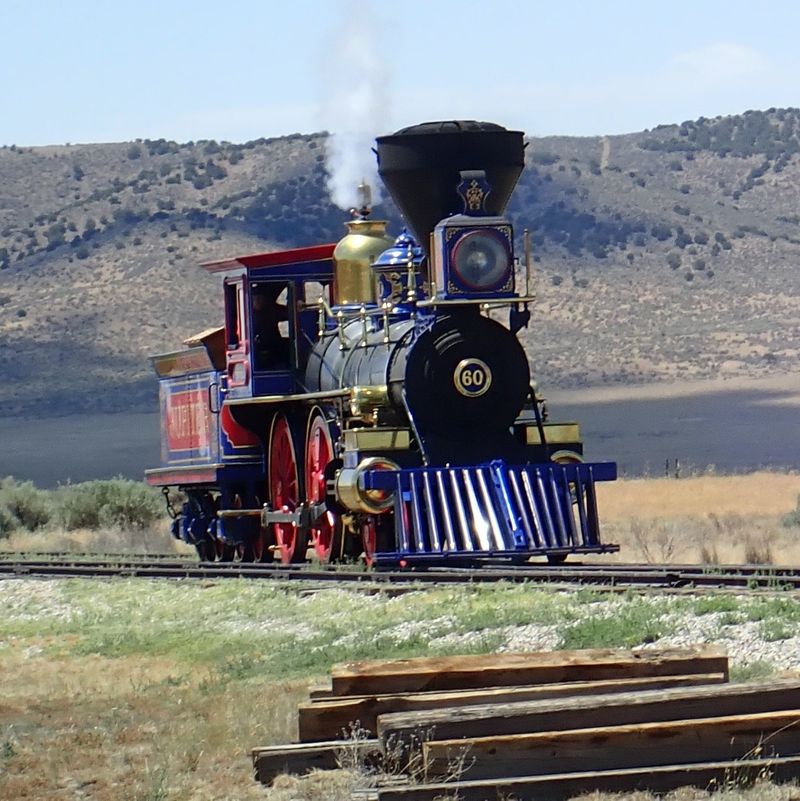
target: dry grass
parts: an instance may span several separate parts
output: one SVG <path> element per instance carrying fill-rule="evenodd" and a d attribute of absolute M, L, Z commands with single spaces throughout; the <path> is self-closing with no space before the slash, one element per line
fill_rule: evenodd
<path fill-rule="evenodd" d="M 620 543 L 621 551 L 617 558 L 622 561 L 641 560 L 652 563 L 673 562 L 719 564 L 729 563 L 796 564 L 800 562 L 800 532 L 794 527 L 783 527 L 781 519 L 795 508 L 800 490 L 800 475 L 762 472 L 740 476 L 700 476 L 681 479 L 629 479 L 601 485 L 598 494 L 605 541 Z"/>
<path fill-rule="evenodd" d="M 608 522 L 621 522 L 632 518 L 657 519 L 704 518 L 710 513 L 720 516 L 736 515 L 748 518 L 780 516 L 794 510 L 800 490 L 800 474 L 759 472 L 741 476 L 712 476 L 706 475 L 681 479 L 627 479 L 599 484 L 598 492 L 603 521 Z"/>
<path fill-rule="evenodd" d="M 88 797 L 102 801 L 117 801 L 122 798 L 143 801 L 172 798 L 213 799 L 262 799 L 265 792 L 252 779 L 248 749 L 255 744 L 288 741 L 294 734 L 295 705 L 305 694 L 305 683 L 275 683 L 269 676 L 244 682 L 217 683 L 207 672 L 187 672 L 186 664 L 137 656 L 110 660 L 93 657 L 53 660 L 37 655 L 29 642 L 4 650 L 1 662 L 4 682 L 0 716 L 0 799 L 70 799 Z"/>
<path fill-rule="evenodd" d="M 249 651 L 222 649 L 216 662 L 189 658 L 204 629 L 187 613 L 215 615 L 224 628 L 241 612 L 225 589 L 212 585 L 180 594 L 188 606 L 182 610 L 165 596 L 158 607 L 151 598 L 122 594 L 123 584 L 93 585 L 87 626 L 44 621 L 36 614 L 28 629 L 24 616 L 0 638 L 0 801 L 23 799 L 169 800 L 272 799 L 276 801 L 347 801 L 353 788 L 369 786 L 376 778 L 352 768 L 299 778 L 282 777 L 267 791 L 251 779 L 250 747 L 290 741 L 295 735 L 295 707 L 305 695 L 307 678 L 287 679 L 266 656 L 277 644 L 273 637 L 247 640 Z M 798 530 L 781 528 L 780 518 L 796 506 L 800 476 L 759 474 L 737 477 L 702 477 L 677 480 L 622 481 L 602 488 L 601 507 L 606 539 L 622 542 L 622 559 L 724 562 L 737 560 L 799 562 Z M 52 550 L 170 550 L 178 546 L 163 529 L 144 533 L 48 532 L 17 536 L 2 543 L 5 548 Z M 155 648 L 145 637 L 138 646 L 122 647 L 114 637 L 129 638 L 161 608 L 175 610 L 176 621 L 164 623 L 165 636 L 180 624 L 187 630 L 185 643 L 174 640 L 172 648 Z M 264 591 L 263 603 L 245 599 L 256 590 L 241 586 L 237 599 L 254 612 L 254 620 L 279 612 L 287 618 L 275 626 L 273 634 L 302 629 L 288 598 Z M 456 607 L 469 618 L 469 629 L 483 630 L 485 617 L 498 624 L 498 608 L 523 610 L 521 598 L 501 603 L 477 590 L 471 608 L 463 598 Z M 798 788 L 762 784 L 750 789 L 728 788 L 716 796 L 721 801 L 800 801 Z M 453 607 L 452 600 L 429 601 L 411 614 L 416 621 L 444 615 L 440 606 Z M 698 801 L 709 796 L 702 790 L 680 790 L 666 796 L 672 801 Z M 329 648 L 302 675 L 316 673 L 340 652 Z M 652 801 L 650 793 L 613 796 L 620 801 Z M 542 617 L 538 612 L 499 622 L 522 623 Z M 344 635 L 334 627 L 327 635 L 339 642 Z M 585 801 L 605 801 L 612 796 L 592 794 Z M 550 605 L 567 601 L 561 596 L 546 596 Z M 287 656 L 283 661 L 295 676 L 298 669 Z M 222 657 L 233 655 L 241 662 L 229 663 Z M 396 616 L 402 610 L 385 601 Z M 84 645 L 94 635 L 96 646 Z M 245 669 L 251 663 L 264 669 Z"/>
<path fill-rule="evenodd" d="M 143 554 L 150 553 L 177 554 L 195 554 L 194 548 L 174 539 L 168 531 L 169 522 L 165 520 L 158 525 L 140 530 L 129 530 L 110 528 L 102 530 L 80 529 L 69 531 L 59 528 L 50 528 L 33 531 L 15 531 L 8 537 L 0 540 L 0 552 L 62 552 L 96 554 L 109 553 L 120 553 Z"/>
<path fill-rule="evenodd" d="M 433 588 L 397 598 L 327 590 L 308 595 L 261 582 L 150 582 L 136 579 L 99 582 L 75 579 L 51 582 L 28 580 L 0 582 L 4 615 L 0 617 L 0 799 L 77 799 L 155 801 L 270 798 L 276 801 L 346 801 L 354 787 L 372 786 L 377 777 L 357 768 L 302 778 L 282 778 L 268 791 L 252 781 L 249 748 L 291 741 L 296 735 L 296 703 L 305 697 L 307 684 L 328 672 L 332 663 L 351 659 L 465 652 L 467 639 L 458 639 L 442 649 L 442 632 L 470 635 L 476 652 L 496 649 L 508 636 L 495 628 L 551 624 L 570 644 L 614 646 L 650 642 L 683 614 L 699 614 L 696 599 L 616 597 L 613 616 L 598 596 L 537 591 L 523 586 Z M 755 602 L 740 605 L 741 619 L 795 621 L 796 613 L 784 604 Z M 454 762 L 454 776 L 463 767 Z"/>
<path fill-rule="evenodd" d="M 715 791 L 686 787 L 658 796 L 663 801 L 701 801 L 710 797 L 717 801 L 800 801 L 800 790 L 795 784 L 783 785 L 775 785 L 764 781 L 757 783 L 751 787 L 728 787 Z M 641 791 L 631 793 L 613 794 L 596 792 L 580 796 L 580 801 L 653 801 L 657 797 L 650 793 Z"/>

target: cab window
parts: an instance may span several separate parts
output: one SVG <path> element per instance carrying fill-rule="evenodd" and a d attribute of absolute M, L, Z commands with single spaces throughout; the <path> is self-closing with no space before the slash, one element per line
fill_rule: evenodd
<path fill-rule="evenodd" d="M 242 340 L 242 330 L 241 326 L 242 314 L 242 287 L 241 283 L 232 283 L 230 284 L 225 284 L 224 292 L 225 304 L 225 318 L 226 342 L 228 350 L 235 350 L 239 348 Z"/>
<path fill-rule="evenodd" d="M 290 362 L 289 295 L 286 283 L 280 282 L 266 282 L 251 285 L 252 341 L 255 370 L 288 370 L 291 366 Z"/>

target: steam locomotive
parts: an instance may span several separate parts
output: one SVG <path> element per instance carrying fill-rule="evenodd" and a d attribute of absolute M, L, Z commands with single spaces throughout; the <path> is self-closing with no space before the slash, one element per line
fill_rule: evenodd
<path fill-rule="evenodd" d="M 552 422 L 532 383 L 528 360 L 516 334 L 530 321 L 530 246 L 526 231 L 524 264 L 515 258 L 514 231 L 503 211 L 524 166 L 524 134 L 491 123 L 454 121 L 419 124 L 376 139 L 379 174 L 409 227 L 396 238 L 388 236 L 385 221 L 370 219 L 369 189 L 362 184 L 362 204 L 340 242 L 203 263 L 203 268 L 222 277 L 224 324 L 186 340 L 184 349 L 151 357 L 160 383 L 162 465 L 145 473 L 149 484 L 182 490 L 187 501 L 173 512 L 173 535 L 196 546 L 201 560 L 304 561 L 311 547 L 322 562 L 364 557 L 370 564 L 416 566 L 502 560 L 521 563 L 537 555 L 559 563 L 569 554 L 617 550 L 600 540 L 595 482 L 616 479 L 615 463 L 584 463 L 578 424 Z"/>

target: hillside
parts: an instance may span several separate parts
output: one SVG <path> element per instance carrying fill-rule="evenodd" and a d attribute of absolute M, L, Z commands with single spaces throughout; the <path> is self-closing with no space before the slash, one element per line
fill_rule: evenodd
<path fill-rule="evenodd" d="M 554 137 L 530 140 L 528 165 L 509 208 L 516 225 L 534 230 L 539 302 L 526 340 L 540 381 L 545 386 L 574 387 L 613 382 L 725 376 L 755 376 L 796 370 L 800 364 L 800 270 L 800 110 L 772 110 L 710 120 L 704 119 L 623 136 L 586 138 Z M 339 239 L 345 215 L 330 204 L 325 186 L 324 133 L 245 143 L 143 141 L 133 143 L 0 149 L 0 413 L 153 408 L 155 390 L 146 355 L 176 347 L 184 336 L 220 320 L 218 282 L 196 266 L 207 258 Z M 396 232 L 400 226 L 394 208 L 375 209 L 388 215 Z"/>

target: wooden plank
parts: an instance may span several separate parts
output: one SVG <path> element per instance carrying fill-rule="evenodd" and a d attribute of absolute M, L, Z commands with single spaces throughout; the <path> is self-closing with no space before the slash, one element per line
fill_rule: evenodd
<path fill-rule="evenodd" d="M 326 699 L 332 697 L 332 690 L 329 682 L 323 683 L 322 682 L 309 688 L 309 697 L 311 700 L 322 699 Z"/>
<path fill-rule="evenodd" d="M 439 740 L 527 733 L 719 716 L 735 715 L 800 708 L 800 681 L 788 679 L 776 679 L 766 682 L 693 687 L 524 702 L 475 706 L 382 715 L 378 717 L 378 734 L 384 747 L 396 748 L 400 745 L 420 744 L 425 740 Z"/>
<path fill-rule="evenodd" d="M 353 764 L 357 761 L 366 763 L 380 759 L 380 752 L 377 740 L 346 740 L 284 745 L 255 748 L 252 751 L 255 779 L 264 784 L 270 784 L 276 776 L 283 773 L 302 774 L 314 769 L 334 769 L 347 764 Z"/>
<path fill-rule="evenodd" d="M 782 782 L 800 778 L 800 757 L 715 762 L 699 764 L 546 775 L 535 777 L 525 777 L 379 788 L 376 801 L 435 801 L 439 799 L 456 797 L 461 801 L 495 801 L 512 798 L 516 801 L 560 801 L 595 791 L 608 792 L 629 792 L 639 790 L 655 792 L 665 792 L 684 786 L 706 787 L 731 785 L 739 787 L 761 778 Z"/>
<path fill-rule="evenodd" d="M 621 649 L 590 649 L 584 650 L 460 656 L 383 661 L 353 662 L 332 668 L 332 694 L 338 696 L 471 689 L 490 686 L 514 686 L 575 681 L 588 681 L 698 673 L 729 672 L 726 652 L 714 645 L 700 648 L 653 651 L 633 651 Z"/>
<path fill-rule="evenodd" d="M 556 697 L 625 692 L 673 687 L 724 683 L 726 676 L 722 673 L 712 673 L 585 682 L 574 682 L 516 687 L 484 688 L 475 690 L 388 695 L 353 696 L 302 703 L 298 706 L 299 736 L 300 743 L 339 738 L 355 729 L 370 737 L 377 734 L 377 717 L 383 714 L 494 703 L 544 699 Z"/>
<path fill-rule="evenodd" d="M 595 770 L 616 769 L 739 759 L 757 756 L 794 755 L 800 753 L 800 708 L 778 712 L 631 725 L 494 737 L 429 742 L 423 745 L 424 763 L 427 776 L 446 776 L 456 764 L 463 766 L 462 779 L 483 779 Z"/>

